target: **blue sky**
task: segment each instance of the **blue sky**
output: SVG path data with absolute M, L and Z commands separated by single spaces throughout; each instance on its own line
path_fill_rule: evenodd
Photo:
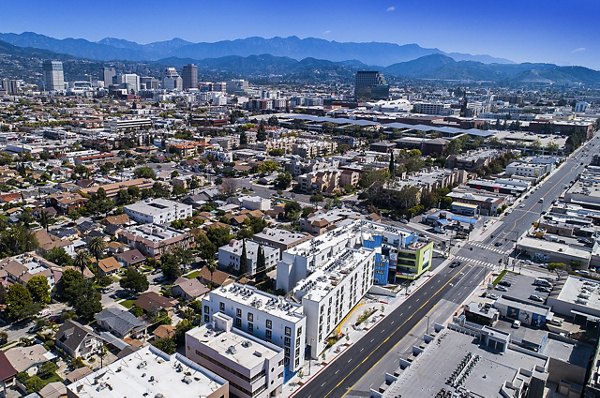
M 31 31 L 59 38 L 74 37 L 96 40 L 106 37 L 116 37 L 145 43 L 178 37 L 191 41 L 214 41 L 255 36 L 271 37 L 280 36 L 318 37 L 338 41 L 383 41 L 403 44 L 416 43 L 424 47 L 435 47 L 448 52 L 484 53 L 521 62 L 549 62 L 564 65 L 581 65 L 600 69 L 600 25 L 596 20 L 600 14 L 600 0 L 372 0 L 330 0 L 326 1 L 250 0 L 146 0 L 142 1 L 124 0 L 38 0 L 2 1 L 3 16 L 0 31 L 17 33 Z

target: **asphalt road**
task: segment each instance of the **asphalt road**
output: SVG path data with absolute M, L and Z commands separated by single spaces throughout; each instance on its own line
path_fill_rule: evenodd
M 379 362 L 384 355 L 393 350 L 399 341 L 442 299 L 457 301 L 470 292 L 483 281 L 486 272 L 480 267 L 463 266 L 452 269 L 447 268 L 431 278 L 427 283 L 411 294 L 411 298 L 400 306 L 391 314 L 372 328 L 369 333 L 339 356 L 332 365 L 319 373 L 311 382 L 301 389 L 294 397 L 311 398 L 341 397 L 352 388 L 354 384 Z M 383 374 L 380 379 L 383 383 Z
M 444 269 L 411 295 L 410 299 L 398 307 L 395 311 L 374 327 L 369 333 L 339 356 L 329 367 L 323 370 L 293 396 L 300 398 L 341 397 L 351 393 L 356 384 L 376 366 L 416 325 L 425 316 L 442 300 L 450 300 L 458 305 L 485 279 L 486 267 L 473 267 L 467 260 L 460 267 Z M 541 212 L 547 210 L 565 189 L 565 185 L 575 180 L 600 146 L 600 138 L 595 137 L 585 145 L 587 152 L 581 149 L 568 159 L 561 168 L 539 185 L 537 189 L 519 203 L 512 213 L 503 217 L 501 225 L 481 243 L 467 242 L 455 254 L 476 261 L 484 261 L 490 265 L 499 264 L 512 250 L 519 236 L 540 217 Z M 361 391 L 358 395 L 363 396 L 367 391 Z M 383 373 L 379 375 L 383 383 Z M 540 198 L 544 199 L 543 203 L 539 202 Z

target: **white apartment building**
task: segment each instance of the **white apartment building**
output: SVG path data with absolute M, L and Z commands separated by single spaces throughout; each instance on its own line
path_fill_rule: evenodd
M 265 398 L 281 396 L 284 377 L 284 352 L 282 348 L 270 343 L 259 339 L 252 335 L 233 328 L 233 318 L 221 313 L 215 313 L 212 322 L 188 331 L 185 337 L 185 353 L 186 357 L 229 381 L 230 393 L 241 398 Z
M 335 229 L 296 246 L 283 252 L 280 260 L 277 265 L 277 279 L 276 283 L 277 289 L 282 289 L 287 292 L 293 290 L 300 281 L 308 276 L 309 273 L 326 266 L 333 260 L 338 258 L 350 248 L 357 248 L 362 246 L 360 228 L 366 221 L 356 220 Z
M 218 312 L 223 313 L 233 318 L 233 325 L 236 329 L 241 330 L 260 339 L 274 344 L 284 349 L 284 365 L 292 372 L 298 371 L 304 364 L 304 359 L 306 320 L 301 305 L 288 301 L 283 298 L 263 292 L 251 286 L 235 283 L 211 291 L 203 300 L 203 319 L 205 323 L 211 323 Z
M 218 255 L 218 262 L 220 267 L 227 268 L 232 268 L 238 271 L 246 272 L 249 267 L 252 270 L 251 275 L 257 274 L 257 263 L 259 247 L 262 247 L 265 259 L 265 266 L 268 272 L 275 268 L 279 259 L 280 255 L 279 249 L 264 245 L 248 240 L 232 240 L 230 243 L 219 248 Z M 240 264 L 245 241 L 247 264 Z
M 183 219 L 192 216 L 192 206 L 178 202 L 160 198 L 159 198 L 140 201 L 126 206 L 124 206 L 124 212 L 131 218 L 137 222 L 142 223 L 149 223 L 162 225 L 176 220 Z
M 451 115 L 455 113 L 453 109 L 451 109 L 450 104 L 446 103 L 430 102 L 418 102 L 413 105 L 413 113 L 421 114 L 436 115 Z
M 221 150 L 214 150 L 208 149 L 204 151 L 203 156 L 209 160 L 213 160 L 224 163 L 227 162 L 233 162 L 233 153 L 231 152 L 225 152 Z
M 543 164 L 519 162 L 513 162 L 506 166 L 505 173 L 510 176 L 516 175 L 517 176 L 531 177 L 539 179 L 548 173 L 552 171 L 553 165 L 551 164 Z
M 299 282 L 292 293 L 297 300 L 301 300 L 306 318 L 306 341 L 312 358 L 316 358 L 326 348 L 327 338 L 336 327 L 363 297 L 373 285 L 375 260 L 375 251 L 363 248 L 356 249 L 344 247 L 344 251 L 330 261 L 326 265 Z
M 256 210 L 265 211 L 271 209 L 271 199 L 266 199 L 259 196 L 244 196 L 239 198 L 242 207 L 249 210 Z

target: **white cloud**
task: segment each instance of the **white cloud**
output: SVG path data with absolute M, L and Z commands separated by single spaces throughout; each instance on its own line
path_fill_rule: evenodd
M 393 6 L 389 6 L 386 10 L 386 12 L 394 12 L 396 9 L 396 7 L 392 5 Z
M 586 48 L 582 47 L 578 48 L 575 48 L 575 49 L 570 52 L 572 53 L 578 53 L 586 51 Z
M 325 30 L 323 33 L 323 34 L 328 35 L 332 33 L 332 31 L 330 30 Z

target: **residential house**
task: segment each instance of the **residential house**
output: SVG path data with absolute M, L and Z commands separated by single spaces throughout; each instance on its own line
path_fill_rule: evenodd
M 176 280 L 171 289 L 172 295 L 176 297 L 180 297 L 185 300 L 193 300 L 197 298 L 201 297 L 208 293 L 211 290 L 208 288 L 196 278 L 189 279 L 187 278 L 181 277 Z
M 55 341 L 56 345 L 73 358 L 81 357 L 85 359 L 89 357 L 100 350 L 102 346 L 102 341 L 94 332 L 91 327 L 79 323 L 73 320 L 67 320 L 59 329 L 55 336 Z
M 116 258 L 112 256 L 99 260 L 97 266 L 98 271 L 103 275 L 112 275 L 117 273 L 120 269 L 122 265 L 115 259 Z
M 137 249 L 131 249 L 120 253 L 115 256 L 117 260 L 121 265 L 125 267 L 134 266 L 138 267 L 144 264 L 146 260 L 146 256 L 145 256 Z
M 149 291 L 141 294 L 134 302 L 135 306 L 142 309 L 149 314 L 154 315 L 163 310 L 171 313 L 174 308 L 178 304 L 177 300 L 170 299 L 163 296 L 153 291 Z
M 131 336 L 133 337 L 145 334 L 148 325 L 143 321 L 139 319 L 126 309 L 119 306 L 112 306 L 104 309 L 95 315 L 95 319 L 99 327 L 110 332 L 119 338 Z

